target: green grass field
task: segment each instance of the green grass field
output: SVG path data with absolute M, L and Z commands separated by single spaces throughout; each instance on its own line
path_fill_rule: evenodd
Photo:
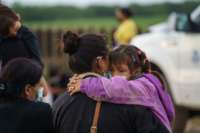
M 52 29 L 65 28 L 71 29 L 84 28 L 82 29 L 89 28 L 99 29 L 101 28 L 112 29 L 112 28 L 117 26 L 118 24 L 115 18 L 89 18 L 89 19 L 84 18 L 80 18 L 80 19 L 63 20 L 45 21 L 37 21 L 25 22 L 26 25 L 34 29 L 37 28 L 45 29 L 52 28 Z M 143 31 L 146 31 L 149 25 L 155 24 L 166 20 L 166 16 L 162 16 L 152 17 L 148 16 L 150 17 L 136 17 L 135 19 L 137 23 Z

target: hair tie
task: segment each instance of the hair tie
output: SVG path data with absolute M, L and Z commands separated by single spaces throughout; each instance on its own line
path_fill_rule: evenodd
M 133 64 L 137 63 L 136 59 L 132 54 L 131 58 L 132 57 Z

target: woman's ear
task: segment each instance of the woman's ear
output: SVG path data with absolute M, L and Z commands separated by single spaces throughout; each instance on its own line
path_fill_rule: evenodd
M 98 61 L 98 64 L 100 71 L 104 72 L 103 73 L 107 71 L 108 69 L 108 62 L 106 58 L 100 57 L 102 58 L 100 58 L 96 61 Z
M 32 94 L 32 89 L 31 84 L 30 86 L 29 84 L 25 86 L 25 91 L 24 92 L 26 98 L 27 96 L 27 98 L 31 96 Z
M 97 57 L 95 61 L 95 63 L 94 61 L 92 65 L 94 66 L 92 66 L 93 70 L 92 71 L 97 73 L 102 74 L 107 71 L 108 67 L 108 63 L 107 60 L 102 57 Z
M 101 61 L 100 62 L 101 58 L 102 57 L 98 57 L 93 61 L 92 66 L 92 71 L 96 73 L 102 73 L 101 68 L 101 63 L 100 65 Z

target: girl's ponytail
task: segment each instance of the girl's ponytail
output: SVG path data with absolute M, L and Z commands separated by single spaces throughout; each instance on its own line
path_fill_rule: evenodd
M 139 61 L 138 61 L 140 65 L 142 73 L 147 73 L 151 72 L 151 66 L 149 60 L 147 58 L 145 53 L 138 48 L 134 46 L 137 52 L 137 55 L 139 59 Z

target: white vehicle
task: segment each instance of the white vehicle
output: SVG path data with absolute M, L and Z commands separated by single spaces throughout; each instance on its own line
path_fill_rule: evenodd
M 200 113 L 200 5 L 195 11 L 188 15 L 184 14 L 179 14 L 173 13 L 169 18 L 167 22 L 150 27 L 150 31 L 151 32 L 136 36 L 131 42 L 132 45 L 136 45 L 144 51 L 145 51 L 151 62 L 153 69 L 161 73 L 164 77 L 167 85 L 174 101 L 176 108 L 176 117 L 174 129 L 175 133 L 183 133 L 184 128 L 189 115 L 190 114 L 194 114 L 199 111 Z

